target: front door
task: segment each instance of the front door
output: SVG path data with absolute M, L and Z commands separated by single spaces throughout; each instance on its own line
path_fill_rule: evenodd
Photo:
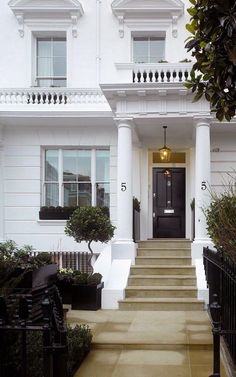
M 185 238 L 185 168 L 154 168 L 153 171 L 153 238 Z

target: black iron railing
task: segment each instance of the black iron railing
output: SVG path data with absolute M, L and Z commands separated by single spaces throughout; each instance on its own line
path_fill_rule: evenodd
M 134 242 L 136 242 L 140 240 L 140 211 L 138 211 L 134 209 L 133 212 L 133 238 Z
M 218 370 L 220 364 L 219 361 L 220 354 L 219 347 L 220 336 L 223 336 L 226 345 L 234 365 L 236 365 L 236 265 L 229 257 L 220 252 L 214 251 L 208 248 L 203 248 L 203 255 L 206 278 L 209 290 L 209 311 L 212 321 L 213 327 L 214 349 L 214 374 L 211 376 L 220 376 L 220 370 Z
M 19 337 L 21 353 L 19 362 L 20 368 L 19 375 L 22 377 L 34 377 L 29 375 L 27 355 L 28 351 L 27 334 L 34 332 L 41 332 L 42 336 L 43 368 L 43 377 L 67 377 L 67 334 L 63 319 L 63 309 L 61 299 L 58 290 L 56 286 L 51 286 L 42 288 L 40 290 L 28 292 L 25 290 L 19 290 L 7 296 L 0 296 L 0 348 L 0 377 L 9 376 L 7 350 L 5 346 L 12 334 L 17 334 Z

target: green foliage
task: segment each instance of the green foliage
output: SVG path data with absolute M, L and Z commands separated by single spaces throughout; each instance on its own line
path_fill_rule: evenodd
M 186 25 L 186 28 L 191 34 L 186 45 L 187 50 L 192 52 L 192 56 L 196 58 L 196 62 L 193 66 L 191 73 L 191 79 L 186 82 L 186 87 L 191 89 L 195 94 L 194 101 L 198 101 L 203 95 L 210 104 L 212 111 L 216 113 L 216 117 L 220 122 L 224 119 L 230 121 L 235 114 L 236 104 L 236 7 L 236 2 L 229 0 L 190 0 L 192 7 L 187 10 L 191 17 L 190 23 Z
M 65 229 L 65 233 L 70 236 L 74 238 L 76 242 L 86 241 L 87 242 L 98 241 L 106 243 L 113 237 L 115 227 L 111 223 L 109 217 L 98 207 L 93 207 L 90 206 L 86 207 L 82 207 L 74 211 L 71 217 L 68 221 Z
M 57 274 L 59 281 L 67 283 L 76 284 L 87 284 L 96 285 L 100 284 L 102 279 L 102 275 L 100 273 L 96 273 L 90 274 L 78 271 L 79 270 L 65 269 L 60 269 Z
M 68 377 L 72 377 L 74 372 L 76 368 L 78 368 L 81 363 L 86 355 L 89 351 L 91 346 L 92 336 L 91 331 L 87 325 L 77 325 L 72 329 L 68 324 L 67 329 L 68 354 L 68 361 L 67 365 L 68 373 Z
M 24 245 L 23 247 L 18 247 L 14 241 L 11 240 L 0 243 L 0 290 L 3 292 L 4 289 L 15 288 L 27 273 L 31 271 L 35 270 L 43 266 L 51 263 L 51 257 L 49 253 L 40 253 L 36 256 L 31 256 L 31 252 L 34 251 L 32 247 L 28 245 Z M 16 274 L 17 269 L 20 273 Z
M 225 194 L 219 195 L 212 193 L 212 200 L 210 206 L 205 211 L 207 226 L 208 233 L 217 249 L 228 255 L 236 262 L 236 236 L 235 238 L 236 230 L 236 191 L 233 186 L 224 193 Z
M 73 377 L 74 372 L 79 366 L 90 349 L 91 345 L 92 337 L 91 331 L 87 325 L 77 325 L 73 328 L 68 325 L 67 330 L 68 358 L 67 365 L 68 377 Z M 34 377 L 43 377 L 43 347 L 42 332 L 38 331 L 27 331 L 27 375 Z M 4 354 L 5 359 L 4 361 L 7 365 L 7 373 L 6 377 L 20 377 L 21 373 L 20 369 L 21 365 L 21 334 L 18 332 L 8 332 L 2 345 L 5 351 Z

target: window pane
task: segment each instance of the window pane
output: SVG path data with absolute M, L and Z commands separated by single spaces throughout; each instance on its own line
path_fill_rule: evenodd
M 78 206 L 82 207 L 86 206 L 90 206 L 92 201 L 91 200 L 91 184 L 89 183 L 81 183 L 77 186 L 79 186 L 78 199 Z
M 53 79 L 52 82 L 52 86 L 55 87 L 66 87 L 67 81 L 66 79 Z
M 65 39 L 59 40 L 54 39 L 53 42 L 53 56 L 56 57 L 66 57 L 66 41 Z
M 154 63 L 164 59 L 164 39 L 159 39 L 151 38 L 150 41 L 150 63 Z
M 46 183 L 45 186 L 45 205 L 48 206 L 58 206 L 59 204 L 59 185 L 56 183 Z
M 96 205 L 100 207 L 104 207 L 105 206 L 109 207 L 110 197 L 110 187 L 109 183 L 105 184 L 96 184 Z
M 53 76 L 66 76 L 66 58 L 64 57 L 54 57 L 53 60 Z
M 99 150 L 101 151 L 96 151 L 96 181 L 100 182 L 109 181 L 109 151 L 107 150 Z
M 38 39 L 37 42 L 37 55 L 40 57 L 50 57 L 52 56 L 51 45 L 51 41 L 49 40 Z
M 77 171 L 76 167 L 77 163 L 77 151 L 75 150 L 67 150 L 63 151 L 63 181 L 76 181 L 76 175 Z
M 77 198 L 78 194 L 77 192 L 78 188 L 78 184 L 74 183 L 68 183 L 64 184 L 64 206 L 77 206 Z
M 48 87 L 52 86 L 52 80 L 48 79 L 37 79 L 37 85 L 40 87 Z
M 147 38 L 138 37 L 133 39 L 133 61 L 136 63 L 147 63 L 148 61 L 148 42 Z
M 52 62 L 51 58 L 42 58 L 38 57 L 37 64 L 37 76 L 44 76 L 48 77 L 52 76 Z
M 58 150 L 46 150 L 45 153 L 45 180 L 48 181 L 58 181 Z
M 91 181 L 91 151 L 89 150 L 79 150 L 78 153 L 78 165 L 77 169 L 78 181 Z

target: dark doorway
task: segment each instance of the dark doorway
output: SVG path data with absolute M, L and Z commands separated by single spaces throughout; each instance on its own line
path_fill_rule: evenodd
M 153 171 L 153 238 L 185 238 L 185 168 L 154 168 Z

